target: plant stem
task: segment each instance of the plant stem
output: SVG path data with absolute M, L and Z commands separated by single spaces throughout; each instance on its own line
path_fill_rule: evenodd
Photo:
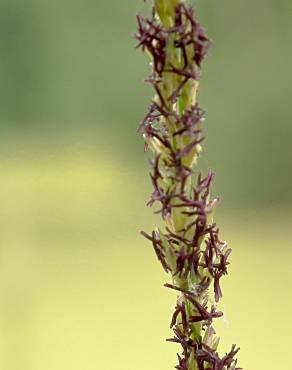
M 161 214 L 165 224 L 165 230 L 156 229 L 151 235 L 141 233 L 151 241 L 155 251 L 165 271 L 171 275 L 172 284 L 164 284 L 178 293 L 176 307 L 171 322 L 175 337 L 168 340 L 182 345 L 182 354 L 178 356 L 179 363 L 176 368 L 180 370 L 214 370 L 237 369 L 234 357 L 238 351 L 233 344 L 231 351 L 221 359 L 217 352 L 219 340 L 213 327 L 213 319 L 220 317 L 224 314 L 216 309 L 216 304 L 222 296 L 219 280 L 227 272 L 228 258 L 231 251 L 219 238 L 219 231 L 213 220 L 213 215 L 219 199 L 211 199 L 210 188 L 213 178 L 212 171 L 204 177 L 199 173 L 195 174 L 194 169 L 201 150 L 203 117 L 204 113 L 199 107 L 197 101 L 201 64 L 206 55 L 210 42 L 201 26 L 195 18 L 194 9 L 182 0 L 155 0 L 152 18 L 146 19 L 139 14 L 137 39 L 141 48 L 149 53 L 151 58 L 152 73 L 147 80 L 154 87 L 155 95 L 141 126 L 146 144 L 153 152 L 151 180 L 154 188 L 149 204 L 159 203 L 161 208 L 156 212 Z

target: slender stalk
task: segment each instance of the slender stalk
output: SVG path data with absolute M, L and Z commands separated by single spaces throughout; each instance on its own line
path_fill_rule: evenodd
M 224 357 L 220 357 L 217 351 L 219 340 L 213 327 L 213 319 L 221 317 L 223 313 L 217 310 L 216 304 L 222 296 L 220 280 L 223 275 L 227 274 L 228 258 L 231 252 L 226 243 L 219 240 L 219 231 L 212 217 L 219 200 L 210 196 L 210 188 L 213 178 L 212 171 L 204 176 L 194 170 L 201 148 L 204 113 L 197 103 L 197 93 L 202 62 L 210 46 L 210 42 L 201 26 L 196 19 L 194 9 L 183 0 L 154 0 L 152 17 L 148 18 L 138 15 L 138 31 L 136 35 L 140 47 L 150 55 L 152 72 L 147 81 L 154 87 L 155 95 L 146 116 L 141 125 L 146 145 L 153 153 L 151 178 L 154 190 L 148 205 L 159 203 L 161 208 L 155 213 L 160 213 L 165 224 L 164 231 L 158 228 L 150 234 L 141 233 L 152 242 L 155 251 L 164 269 L 171 277 L 171 282 L 164 285 L 178 292 L 176 305 L 171 321 L 174 337 L 168 340 L 182 345 L 182 352 L 178 357 L 177 370 L 214 370 L 237 369 L 235 356 L 239 349 L 234 345 Z

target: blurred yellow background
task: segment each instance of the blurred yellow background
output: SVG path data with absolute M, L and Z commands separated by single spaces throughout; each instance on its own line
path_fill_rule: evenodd
M 139 0 L 116 2 L 104 0 L 52 0 L 48 2 L 32 0 L 2 0 L 0 7 L 0 40 L 1 44 L 0 81 L 0 370 L 166 370 L 175 367 L 177 347 L 164 341 L 172 335 L 169 326 L 175 295 L 162 286 L 167 279 L 149 244 L 139 234 L 140 230 L 150 231 L 159 220 L 145 205 L 151 190 L 148 176 L 149 168 L 142 141 L 135 129 L 145 113 L 151 94 L 150 89 L 141 82 L 148 72 L 147 58 L 134 50 L 135 13 L 148 7 Z M 223 284 L 225 318 L 216 325 L 222 338 L 220 351 L 225 352 L 234 342 L 240 346 L 239 363 L 244 369 L 271 370 L 292 368 L 290 314 L 292 310 L 291 280 L 292 235 L 291 168 L 291 72 L 291 2 L 284 0 L 257 0 L 251 3 L 226 0 L 197 0 L 201 20 L 214 42 L 210 57 L 204 65 L 200 99 L 202 107 L 207 108 L 206 132 L 207 137 L 200 165 L 202 171 L 212 167 L 216 173 L 214 195 L 223 194 L 223 201 L 216 217 L 223 237 L 233 249 L 230 271 Z

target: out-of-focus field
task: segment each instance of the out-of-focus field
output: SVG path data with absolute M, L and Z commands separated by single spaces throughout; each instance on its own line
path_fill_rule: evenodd
M 151 209 L 146 209 L 145 204 L 149 189 L 146 173 L 138 171 L 104 152 L 100 153 L 89 147 L 78 150 L 65 150 L 48 155 L 25 152 L 11 154 L 1 158 L 0 169 L 0 370 L 128 370 L 171 369 L 175 364 L 176 346 L 165 342 L 165 338 L 170 336 L 169 323 L 175 295 L 161 286 L 168 279 L 163 273 L 150 246 L 138 234 L 140 229 L 150 230 L 155 221 Z M 218 214 L 223 236 L 233 248 L 231 272 L 223 284 L 225 317 L 217 326 L 222 338 L 221 350 L 225 351 L 235 342 L 242 347 L 239 357 L 241 366 L 246 369 L 266 370 L 287 369 L 291 367 L 291 333 L 290 315 L 292 308 L 291 285 L 291 213 L 281 207 L 250 211 Z

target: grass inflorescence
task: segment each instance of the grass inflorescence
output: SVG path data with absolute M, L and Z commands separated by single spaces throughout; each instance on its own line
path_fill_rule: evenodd
M 138 30 L 136 34 L 139 47 L 150 55 L 152 72 L 146 81 L 153 86 L 155 93 L 147 114 L 140 126 L 144 136 L 146 148 L 150 148 L 153 154 L 151 178 L 153 189 L 148 205 L 160 204 L 156 213 L 160 213 L 165 224 L 164 231 L 158 228 L 150 234 L 142 232 L 145 237 L 151 241 L 157 256 L 164 269 L 171 277 L 171 282 L 164 285 L 178 293 L 177 300 L 171 321 L 174 337 L 167 340 L 180 344 L 183 352 L 178 355 L 177 370 L 238 370 L 236 357 L 238 350 L 234 344 L 229 352 L 221 358 L 217 351 L 219 340 L 212 322 L 224 314 L 216 307 L 222 296 L 220 281 L 223 276 L 227 274 L 228 260 L 231 250 L 219 237 L 219 230 L 212 217 L 220 199 L 211 197 L 211 187 L 214 175 L 211 171 L 205 175 L 194 170 L 198 158 L 202 150 L 204 111 L 198 106 L 197 95 L 202 63 L 211 44 L 204 30 L 198 21 L 193 7 L 181 0 L 155 0 L 153 7 L 152 16 L 148 18 L 138 14 Z

